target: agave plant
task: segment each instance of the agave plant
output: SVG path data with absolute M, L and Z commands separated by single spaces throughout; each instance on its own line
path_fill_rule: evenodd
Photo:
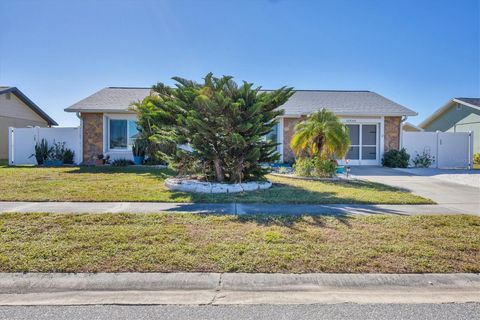
M 35 148 L 35 152 L 28 158 L 35 157 L 38 165 L 43 165 L 44 161 L 48 158 L 49 152 L 48 142 L 46 141 L 43 137 L 41 141 L 36 143 Z

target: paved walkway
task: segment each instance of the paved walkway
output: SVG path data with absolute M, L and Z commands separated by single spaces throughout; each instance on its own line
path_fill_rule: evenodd
M 281 214 L 300 215 L 304 214 L 319 215 L 344 215 L 348 214 L 361 215 L 383 214 L 402 215 L 435 214 L 451 214 L 472 213 L 441 205 L 353 205 L 343 204 L 321 205 L 291 204 L 247 204 L 241 203 L 213 204 L 191 203 L 170 203 L 148 202 L 0 202 L 0 213 L 13 212 L 39 212 L 62 213 L 137 213 L 180 212 L 203 213 L 230 214 Z
M 356 166 L 351 168 L 351 173 L 354 177 L 384 184 L 404 189 L 420 196 L 431 199 L 437 203 L 440 207 L 459 212 L 480 215 L 480 188 L 453 182 L 440 179 L 430 176 L 413 174 L 411 170 L 406 171 L 374 166 Z M 458 174 L 462 175 L 466 173 L 460 170 Z M 454 174 L 451 170 L 447 172 L 451 175 Z M 479 177 L 474 171 L 475 177 Z

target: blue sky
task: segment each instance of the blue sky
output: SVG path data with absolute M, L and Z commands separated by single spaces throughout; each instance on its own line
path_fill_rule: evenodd
M 78 120 L 74 115 L 63 112 L 64 108 L 104 87 L 111 86 L 150 86 L 158 81 L 170 83 L 172 75 L 199 80 L 210 70 L 217 75 L 227 74 L 271 89 L 285 85 L 301 89 L 357 89 L 372 90 L 419 112 L 419 116 L 408 120 L 416 124 L 453 97 L 480 96 L 480 9 L 478 0 L 447 1 L 437 0 L 396 1 L 392 0 L 310 1 L 279 0 L 211 1 L 126 1 L 48 1 L 0 0 L 0 85 L 17 86 L 63 126 L 78 125 Z

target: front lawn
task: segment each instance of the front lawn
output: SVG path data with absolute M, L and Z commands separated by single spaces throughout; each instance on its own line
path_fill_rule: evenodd
M 343 216 L 339 217 L 297 216 L 234 216 L 179 214 L 86 214 L 82 215 L 37 213 L 25 214 L 12 213 L 0 215 L 0 272 L 194 272 L 291 272 L 295 273 L 318 272 L 384 272 L 389 273 L 458 272 L 480 272 L 480 217 L 470 216 Z
M 14 167 L 0 166 L 0 200 L 7 201 L 147 201 L 170 202 L 229 202 L 270 203 L 308 203 L 312 204 L 341 203 L 352 204 L 356 203 L 373 204 L 419 204 L 432 203 L 432 201 L 401 190 L 376 183 L 359 181 L 345 182 L 326 182 L 299 180 L 273 176 L 268 177 L 274 184 L 271 189 L 230 195 L 194 194 L 182 192 L 170 191 L 164 185 L 164 179 L 174 174 L 172 170 L 147 167 L 72 167 L 52 168 L 30 167 Z

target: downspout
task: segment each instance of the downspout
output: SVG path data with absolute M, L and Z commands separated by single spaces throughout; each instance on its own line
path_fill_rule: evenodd
M 403 147 L 403 124 L 408 118 L 408 116 L 404 115 L 406 116 L 402 116 L 400 124 L 400 129 L 399 127 L 400 133 L 400 139 L 399 143 L 400 151 Z
M 83 162 L 83 120 L 81 117 L 81 116 L 80 112 L 76 112 L 77 119 L 78 117 L 80 121 L 79 140 L 79 148 L 80 152 L 79 163 L 77 164 L 82 164 Z

